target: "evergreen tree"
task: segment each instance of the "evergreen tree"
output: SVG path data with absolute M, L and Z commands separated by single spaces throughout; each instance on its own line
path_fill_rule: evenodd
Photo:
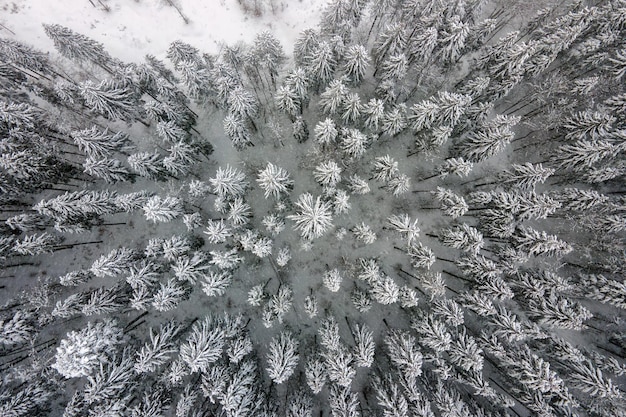
M 112 80 L 103 80 L 97 85 L 90 81 L 86 81 L 80 85 L 79 92 L 81 96 L 85 101 L 86 105 L 95 112 L 100 114 L 106 118 L 113 120 L 118 120 L 131 121 L 137 119 L 138 101 L 135 96 L 134 92 L 130 90 L 129 86 L 122 83 L 118 83 Z
M 303 238 L 309 240 L 322 236 L 332 225 L 332 213 L 330 204 L 321 200 L 319 196 L 314 201 L 312 194 L 305 193 L 300 195 L 295 204 L 297 208 L 296 214 L 287 216 L 288 219 L 292 220 L 296 223 L 294 229 L 300 231 Z
M 105 50 L 103 45 L 83 35 L 76 33 L 70 29 L 57 24 L 43 24 L 44 30 L 46 34 L 54 43 L 55 48 L 65 57 L 80 62 L 87 61 L 91 61 L 106 68 L 112 59 Z
M 124 341 L 121 329 L 117 327 L 115 321 L 107 320 L 108 321 L 91 322 L 87 323 L 87 327 L 78 332 L 76 331 L 69 332 L 61 342 L 57 350 L 55 357 L 55 361 L 52 365 L 58 372 L 66 378 L 72 378 L 90 375 L 94 370 L 98 364 L 105 360 L 106 356 L 110 354 L 110 349 L 115 349 L 115 347 Z
M 128 135 L 122 132 L 110 133 L 107 129 L 101 130 L 95 125 L 90 128 L 78 131 L 71 132 L 70 135 L 81 151 L 86 152 L 88 156 L 101 158 L 111 155 L 112 152 L 125 152 L 130 149 L 130 139 Z
M 298 348 L 299 344 L 289 332 L 282 332 L 278 338 L 273 338 L 269 346 L 269 351 L 267 355 L 268 368 L 267 369 L 268 374 L 274 383 L 279 384 L 285 382 L 293 373 L 298 363 L 299 359 Z
M 361 82 L 370 63 L 370 57 L 366 49 L 361 45 L 352 45 L 345 51 L 343 69 L 345 74 L 349 77 L 352 82 L 357 84 Z

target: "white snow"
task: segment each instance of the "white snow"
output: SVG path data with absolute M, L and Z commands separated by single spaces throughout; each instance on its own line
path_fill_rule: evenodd
M 114 57 L 127 62 L 140 62 L 147 53 L 162 59 L 170 43 L 175 40 L 182 40 L 205 52 L 218 52 L 220 42 L 231 44 L 241 41 L 251 42 L 256 34 L 264 30 L 270 30 L 281 42 L 286 52 L 290 52 L 300 31 L 316 26 L 326 0 L 275 0 L 278 9 L 275 15 L 269 9 L 260 17 L 245 15 L 236 0 L 173 0 L 190 22 L 186 24 L 174 7 L 170 6 L 166 0 L 99 0 L 111 10 L 106 12 L 97 0 L 0 0 L 0 36 L 14 38 L 43 51 L 54 51 L 53 43 L 44 33 L 42 23 L 62 25 L 104 44 L 107 51 Z

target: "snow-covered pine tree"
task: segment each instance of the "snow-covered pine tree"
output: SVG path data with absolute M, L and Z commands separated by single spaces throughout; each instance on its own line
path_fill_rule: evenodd
M 233 114 L 227 114 L 223 121 L 224 132 L 231 140 L 235 149 L 241 150 L 248 146 L 253 146 L 251 133 L 242 118 Z
M 401 234 L 403 238 L 407 240 L 408 244 L 411 244 L 419 235 L 420 229 L 418 225 L 418 220 L 411 221 L 409 214 L 402 214 L 400 215 L 393 215 L 387 218 L 387 222 L 393 229 Z
M 324 273 L 322 281 L 323 281 L 324 285 L 329 291 L 334 292 L 339 291 L 343 278 L 339 270 L 335 268 L 331 270 Z
M 297 94 L 291 86 L 287 85 L 279 86 L 274 96 L 274 100 L 278 109 L 279 110 L 294 118 L 299 114 L 302 104 L 298 98 Z
M 328 379 L 324 363 L 321 359 L 317 358 L 310 358 L 306 364 L 305 369 L 305 375 L 307 384 L 313 393 L 314 394 L 318 394 L 322 390 Z
M 105 157 L 109 155 L 113 152 L 127 152 L 131 147 L 130 137 L 124 132 L 111 133 L 107 128 L 103 130 L 94 124 L 91 128 L 69 132 L 71 137 L 81 151 L 86 152 L 88 156 L 95 157 Z
M 563 256 L 569 253 L 574 249 L 566 242 L 558 239 L 557 235 L 549 235 L 544 231 L 538 231 L 530 227 L 521 226 L 517 228 L 517 233 L 513 237 L 516 248 L 520 249 L 532 255 L 541 255 L 546 254 L 552 256 Z
M 116 346 L 124 342 L 122 331 L 117 325 L 115 321 L 109 320 L 91 322 L 87 323 L 87 327 L 79 331 L 70 331 L 60 343 L 56 350 L 55 361 L 51 366 L 66 378 L 72 378 L 90 375 L 98 365 L 106 359 L 107 355 L 111 355 L 111 350 L 115 350 Z
M 162 198 L 159 196 L 154 196 L 149 198 L 143 207 L 144 214 L 147 220 L 150 220 L 154 222 L 168 222 L 183 215 L 183 209 L 182 200 L 176 197 L 168 196 Z
M 18 310 L 9 319 L 8 317 L 0 319 L 0 345 L 4 348 L 10 348 L 27 342 L 33 338 L 36 334 L 36 330 L 33 326 L 33 317 L 24 311 Z
M 365 153 L 370 142 L 369 138 L 363 133 L 357 129 L 349 128 L 351 129 L 345 128 L 341 130 L 340 141 L 340 149 L 347 157 L 355 159 L 361 158 Z
M 371 227 L 363 222 L 357 225 L 351 230 L 354 234 L 356 239 L 361 241 L 367 245 L 374 243 L 376 241 L 377 237 L 375 233 L 371 228 Z
M 360 118 L 362 110 L 362 106 L 360 96 L 356 93 L 349 93 L 343 101 L 341 117 L 343 122 L 347 124 L 356 124 Z
M 279 337 L 274 337 L 270 343 L 267 355 L 267 361 L 268 365 L 267 370 L 269 376 L 274 383 L 280 384 L 286 381 L 294 372 L 299 360 L 298 348 L 299 344 L 297 340 L 293 337 L 291 333 L 286 331 L 280 333 Z
M 288 219 L 292 220 L 296 223 L 294 229 L 300 231 L 303 238 L 309 240 L 322 236 L 326 231 L 332 227 L 332 208 L 330 203 L 323 201 L 319 195 L 315 200 L 310 193 L 305 193 L 300 195 L 298 199 L 294 204 L 297 208 L 296 214 L 287 216 Z
M 374 337 L 373 333 L 367 326 L 356 324 L 354 328 L 353 334 L 355 341 L 354 355 L 355 359 L 355 364 L 360 367 L 364 367 L 368 368 L 373 364 L 376 346 L 374 341 Z
M 175 309 L 188 295 L 188 291 L 175 278 L 171 278 L 165 283 L 161 282 L 158 290 L 153 295 L 151 301 L 152 306 L 158 311 L 163 312 Z
M 242 171 L 227 165 L 226 168 L 219 167 L 214 177 L 209 179 L 209 181 L 213 188 L 213 191 L 222 197 L 230 199 L 242 196 L 245 192 L 248 186 L 245 175 Z
M 433 193 L 435 197 L 441 204 L 441 208 L 444 213 L 454 218 L 462 216 L 467 212 L 469 208 L 463 197 L 460 196 L 448 189 L 445 189 L 441 187 L 437 187 L 437 191 Z
M 361 45 L 351 45 L 345 50 L 344 58 L 343 71 L 353 83 L 358 84 L 361 82 L 370 63 L 370 57 L 365 47 Z
M 451 174 L 454 174 L 460 177 L 468 176 L 473 167 L 473 162 L 466 161 L 462 158 L 450 158 L 445 160 L 443 164 L 439 166 L 437 170 L 440 177 L 443 178 Z
M 331 160 L 320 163 L 315 169 L 313 174 L 317 182 L 324 187 L 332 187 L 336 186 L 341 179 L 341 174 L 342 170 L 336 162 Z
M 313 81 L 317 88 L 318 89 L 329 83 L 332 79 L 337 63 L 332 46 L 326 41 L 321 41 L 310 49 L 310 54 L 304 58 L 308 61 L 306 68 L 310 73 Z
M 88 156 L 83 163 L 83 168 L 85 173 L 94 177 L 99 178 L 108 183 L 124 182 L 132 178 L 132 174 L 122 164 L 120 160 L 102 157 L 94 157 Z
M 336 127 L 335 122 L 330 118 L 326 118 L 325 120 L 319 121 L 315 127 L 314 132 L 315 142 L 324 147 L 328 147 L 332 143 L 334 143 L 338 135 L 338 131 Z
M 378 181 L 384 182 L 388 182 L 392 178 L 398 174 L 398 163 L 393 158 L 387 155 L 381 157 L 377 157 L 374 159 L 373 174 L 373 178 Z
M 440 231 L 439 238 L 444 245 L 465 251 L 476 255 L 482 248 L 484 244 L 483 237 L 479 230 L 464 223 L 460 224 L 462 225 L 451 228 L 445 228 Z
M 298 143 L 303 143 L 309 139 L 309 132 L 308 125 L 305 119 L 301 116 L 297 116 L 294 121 L 292 125 L 292 133 L 294 137 Z
M 110 79 L 104 79 L 98 85 L 89 80 L 79 85 L 79 94 L 84 100 L 86 105 L 92 110 L 108 119 L 113 120 L 133 121 L 138 119 L 138 115 L 139 103 L 131 86 L 124 83 L 120 83 Z
M 132 170 L 144 177 L 156 180 L 163 180 L 166 174 L 166 172 L 161 155 L 156 151 L 151 152 L 140 152 L 132 154 L 128 157 L 127 161 Z
M 317 316 L 318 312 L 318 306 L 317 299 L 313 296 L 307 296 L 304 301 L 304 309 L 307 314 L 311 319 Z
M 59 244 L 62 240 L 60 236 L 51 234 L 44 232 L 43 233 L 26 235 L 20 240 L 15 241 L 12 247 L 13 252 L 19 255 L 26 255 L 35 256 L 44 253 L 50 253 L 54 251 L 54 246 Z
M 226 334 L 217 318 L 211 316 L 207 316 L 202 320 L 194 325 L 185 343 L 180 346 L 180 357 L 187 365 L 192 372 L 206 372 L 212 364 L 218 360 L 221 356 L 225 342 Z
M 174 322 L 169 322 L 160 326 L 159 331 L 154 331 L 151 327 L 149 335 L 150 340 L 145 343 L 137 353 L 134 366 L 135 373 L 143 373 L 154 372 L 169 361 L 177 351 L 174 339 L 175 339 L 183 328 Z
M 257 181 L 259 185 L 265 192 L 265 198 L 267 198 L 271 195 L 276 199 L 280 198 L 282 194 L 287 194 L 293 187 L 293 180 L 291 180 L 288 172 L 284 169 L 268 162 L 266 168 L 258 172 Z
M 554 174 L 555 170 L 551 168 L 543 167 L 542 164 L 533 164 L 528 162 L 524 164 L 512 164 L 512 171 L 504 171 L 503 176 L 503 182 L 510 184 L 523 190 L 534 190 L 536 184 L 540 183 L 543 184 L 550 176 Z
M 52 40 L 56 49 L 65 57 L 79 62 L 90 61 L 105 68 L 111 63 L 112 59 L 105 50 L 102 44 L 75 32 L 70 29 L 57 24 L 43 24 L 44 31 L 48 37 Z

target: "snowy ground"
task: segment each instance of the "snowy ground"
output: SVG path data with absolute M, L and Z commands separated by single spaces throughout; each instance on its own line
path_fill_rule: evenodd
M 110 11 L 106 11 L 97 0 L 0 0 L 0 36 L 11 36 L 44 51 L 54 51 L 53 43 L 44 33 L 42 23 L 53 23 L 60 24 L 103 43 L 106 49 L 113 57 L 129 62 L 140 62 L 147 53 L 163 58 L 168 46 L 173 40 L 179 39 L 209 53 L 218 51 L 220 41 L 230 44 L 240 41 L 251 41 L 258 32 L 269 29 L 280 40 L 286 51 L 291 51 L 296 37 L 301 30 L 316 26 L 325 0 L 276 0 L 277 13 L 273 14 L 270 9 L 260 18 L 244 14 L 236 0 L 174 0 L 183 14 L 188 20 L 187 24 L 178 12 L 164 0 L 101 0 L 102 4 L 107 5 Z

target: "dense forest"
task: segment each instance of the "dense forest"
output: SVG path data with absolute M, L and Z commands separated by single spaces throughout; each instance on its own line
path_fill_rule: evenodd
M 548 417 L 626 417 L 626 28 L 626 0 L 532 2 L 475 0 L 331 0 L 317 28 L 302 30 L 292 51 L 286 51 L 271 31 L 257 34 L 252 43 L 222 44 L 218 53 L 208 53 L 175 38 L 161 59 L 148 54 L 140 63 L 123 62 L 108 53 L 103 43 L 50 21 L 43 28 L 57 50 L 42 52 L 10 36 L 0 39 L 0 415 L 84 417 L 332 417 Z M 264 2 L 246 1 L 240 4 L 252 10 Z

